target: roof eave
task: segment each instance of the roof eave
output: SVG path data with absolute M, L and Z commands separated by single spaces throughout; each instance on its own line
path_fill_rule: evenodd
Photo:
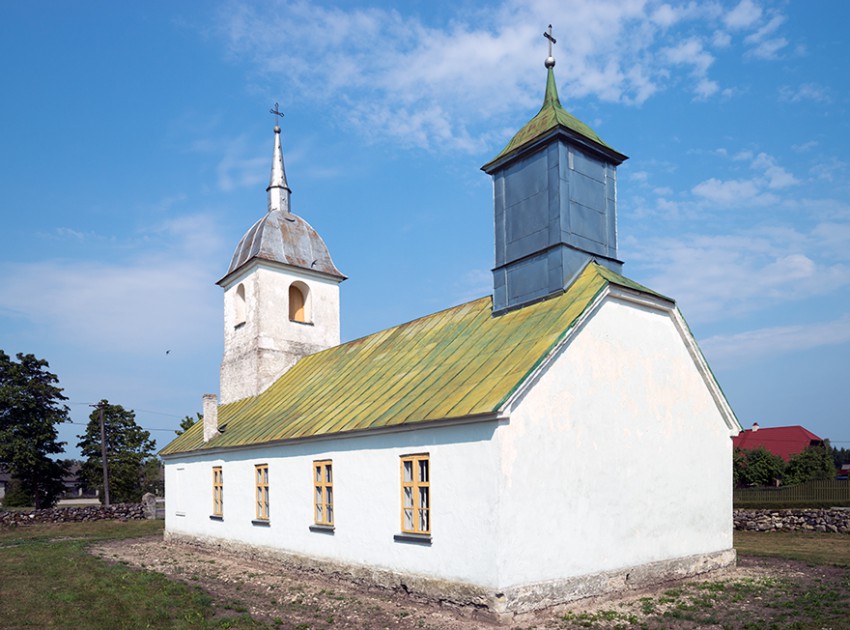
M 336 273 L 324 272 L 279 262 L 279 261 L 268 259 L 258 255 L 250 258 L 241 265 L 228 273 L 216 282 L 216 284 L 225 288 L 233 283 L 234 279 L 244 274 L 252 268 L 262 264 L 281 269 L 294 270 L 310 275 L 323 278 L 333 278 L 341 282 L 349 278 L 337 270 Z
M 595 141 L 559 123 L 557 126 L 505 153 L 498 156 L 480 168 L 485 172 L 491 175 L 497 170 L 527 154 L 532 153 L 559 136 L 564 137 L 568 142 L 577 145 L 595 155 L 611 162 L 617 167 L 629 157 L 617 151 L 608 146 Z
M 159 456 L 164 459 L 193 455 L 206 455 L 216 453 L 305 443 L 341 439 L 356 438 L 361 436 L 405 432 L 417 430 L 491 422 L 508 422 L 510 417 L 500 412 L 490 412 L 452 418 L 406 422 L 394 425 L 367 428 L 298 437 L 264 441 L 251 444 L 245 444 L 229 446 L 204 446 L 200 448 L 170 453 L 163 453 L 168 447 L 159 452 Z

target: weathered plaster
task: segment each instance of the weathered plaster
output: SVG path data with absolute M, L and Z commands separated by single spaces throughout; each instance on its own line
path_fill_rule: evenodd
M 608 297 L 569 339 L 510 411 L 510 430 L 499 431 L 502 475 L 499 582 L 505 587 L 612 570 L 686 556 L 725 551 L 732 548 L 731 493 L 731 441 L 728 428 L 674 322 L 672 314 Z
M 340 344 L 339 293 L 339 279 L 283 265 L 258 261 L 248 265 L 224 287 L 224 353 L 221 368 L 221 405 L 261 393 L 302 357 Z M 289 286 L 294 283 L 309 289 L 306 302 L 307 323 L 295 322 L 289 320 Z M 241 285 L 245 291 L 245 321 L 238 324 L 238 289 Z

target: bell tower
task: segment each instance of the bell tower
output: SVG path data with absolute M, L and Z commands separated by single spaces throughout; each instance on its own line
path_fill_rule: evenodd
M 226 275 L 217 283 L 224 289 L 224 352 L 220 374 L 220 402 L 224 404 L 260 394 L 302 357 L 340 344 L 339 285 L 346 277 L 335 267 L 324 241 L 304 219 L 291 212 L 290 203 L 291 191 L 286 180 L 281 145 L 281 127 L 274 125 L 274 146 L 266 214 L 249 229 L 237 246 Z M 276 103 L 271 113 L 281 116 Z
M 591 128 L 567 112 L 560 103 L 553 69 L 555 64 L 551 45 L 555 43 L 550 25 L 544 36 L 549 40 L 549 55 L 545 61 L 547 80 L 543 104 L 538 114 L 520 129 L 498 156 L 481 168 L 494 179 L 495 251 L 493 311 L 495 315 L 535 302 L 563 291 L 591 259 L 617 272 L 621 271 L 622 263 L 617 256 L 616 169 L 627 157 L 605 144 Z

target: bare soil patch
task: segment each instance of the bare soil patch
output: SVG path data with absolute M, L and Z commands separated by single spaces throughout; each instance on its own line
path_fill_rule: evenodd
M 424 629 L 467 630 L 493 628 L 660 627 L 668 628 L 815 627 L 850 628 L 850 616 L 844 625 L 829 615 L 831 609 L 850 610 L 850 569 L 811 565 L 789 559 L 740 557 L 738 567 L 691 579 L 629 592 L 626 596 L 590 599 L 525 615 L 500 618 L 488 612 L 422 599 L 411 594 L 358 584 L 325 574 L 289 568 L 217 551 L 151 538 L 108 541 L 95 544 L 90 550 L 102 559 L 156 572 L 206 590 L 216 601 L 217 617 L 248 613 L 256 620 L 276 628 L 311 629 Z

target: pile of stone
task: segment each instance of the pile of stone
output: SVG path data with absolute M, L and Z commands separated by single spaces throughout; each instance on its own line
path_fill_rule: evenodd
M 843 508 L 821 509 L 736 509 L 733 513 L 734 527 L 738 530 L 763 531 L 809 531 L 850 533 L 850 509 Z
M 146 518 L 144 506 L 140 504 L 127 503 L 108 506 L 98 506 L 64 507 L 27 511 L 0 511 L 0 526 L 11 526 L 26 525 L 38 523 L 54 523 L 77 522 L 105 520 L 138 520 Z

